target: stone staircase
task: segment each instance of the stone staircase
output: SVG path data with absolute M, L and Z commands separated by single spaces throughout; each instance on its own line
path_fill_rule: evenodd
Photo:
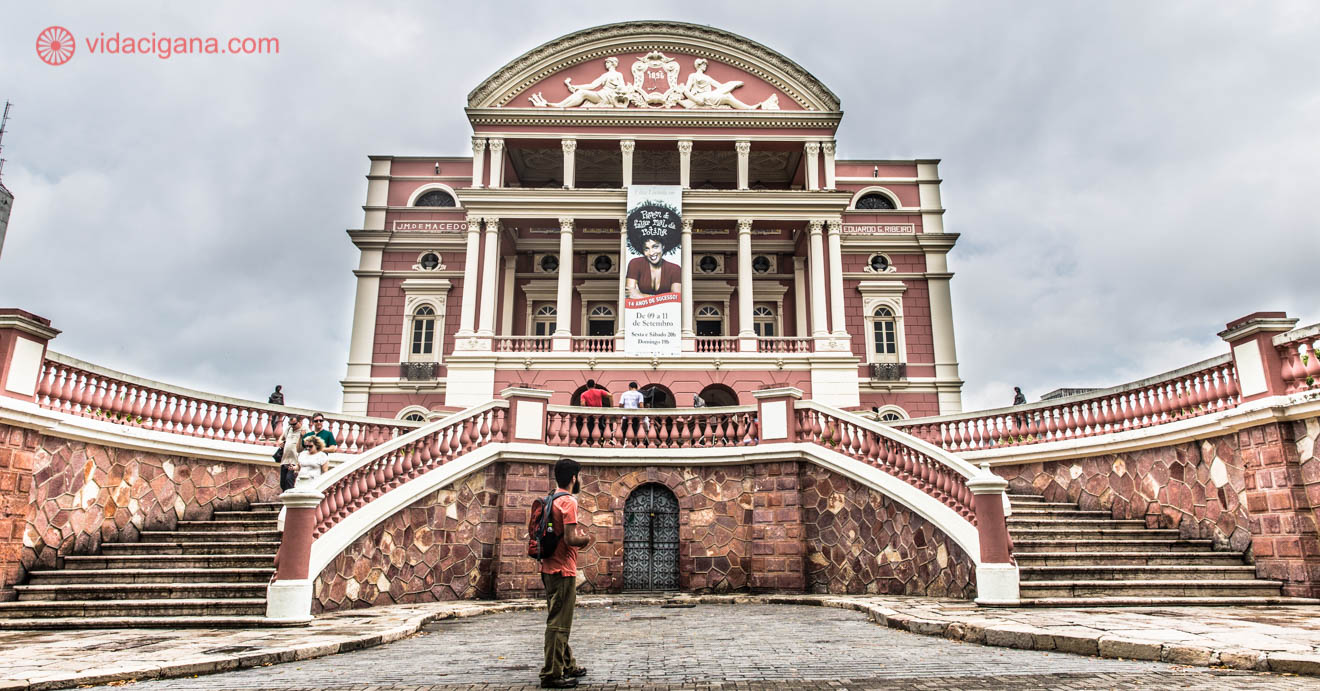
M 17 601 L 0 602 L 0 629 L 138 628 L 157 627 L 245 627 L 265 625 L 266 587 L 274 572 L 273 562 L 280 538 L 276 524 L 280 503 L 255 503 L 242 511 L 217 511 L 208 521 L 179 521 L 174 531 L 142 531 L 138 542 L 101 544 L 100 554 L 65 556 L 61 570 L 32 570 L 25 585 L 15 586 Z
M 1107 511 L 1082 511 L 1076 504 L 1047 502 L 1040 496 L 1009 494 L 1013 512 L 1007 522 L 1014 544 L 1014 556 L 1020 568 L 1022 606 L 1141 606 L 1314 604 L 1318 601 L 1283 597 L 1280 582 L 1256 578 L 1255 567 L 1247 564 L 1241 552 L 1215 551 L 1210 540 L 1182 539 L 1176 529 L 1148 529 L 1142 520 L 1113 520 Z

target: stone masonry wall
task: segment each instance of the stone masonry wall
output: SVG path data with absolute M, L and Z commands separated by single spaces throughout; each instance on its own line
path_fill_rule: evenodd
M 21 561 L 23 554 L 23 538 L 27 530 L 29 498 L 32 482 L 32 471 L 41 436 L 34 432 L 8 426 L 0 425 L 0 601 L 12 600 L 15 596 L 12 586 L 22 579 L 24 572 Z
M 808 463 L 787 462 L 721 466 L 679 467 L 595 466 L 582 469 L 579 518 L 594 540 L 579 556 L 581 592 L 620 592 L 623 587 L 623 514 L 626 497 L 641 484 L 660 483 L 674 492 L 679 505 L 679 577 L 681 590 L 697 592 L 759 591 L 904 593 L 972 597 L 972 564 L 965 554 L 920 517 L 858 484 Z M 472 598 L 537 596 L 542 592 L 538 564 L 526 556 L 526 526 L 532 501 L 550 490 L 550 464 L 510 462 L 497 464 L 426 497 L 368 532 L 317 576 L 314 608 L 320 611 L 393 603 Z

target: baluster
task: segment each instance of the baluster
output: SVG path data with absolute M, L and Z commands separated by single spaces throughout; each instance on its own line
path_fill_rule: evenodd
M 480 442 L 479 445 L 483 445 L 489 442 L 490 438 L 491 428 L 490 423 L 493 412 L 488 410 L 480 416 L 481 422 L 479 437 Z

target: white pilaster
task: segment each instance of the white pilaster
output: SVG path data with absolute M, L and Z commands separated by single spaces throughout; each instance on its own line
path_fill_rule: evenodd
M 618 348 L 622 349 L 623 338 L 626 332 L 624 315 L 625 309 L 626 268 L 628 263 L 627 232 L 627 217 L 623 216 L 619 218 L 620 239 L 619 250 L 620 263 L 619 267 L 618 298 L 616 309 L 616 336 Z
M 922 212 L 922 234 L 944 233 L 943 216 L 939 211 L 943 208 L 941 199 L 938 168 L 938 161 L 926 161 L 917 163 L 919 202 Z
M 504 266 L 503 279 L 501 323 L 499 335 L 506 336 L 512 336 L 513 312 L 516 271 L 516 256 L 503 257 Z
M 841 251 L 841 237 L 842 219 L 830 219 L 828 223 L 829 274 L 831 326 L 833 336 L 837 339 L 848 339 L 849 335 L 845 322 L 843 275 Z
M 467 220 L 468 226 L 464 267 L 462 302 L 460 316 L 460 328 L 456 334 L 458 338 L 471 337 L 475 331 L 478 291 L 477 279 L 480 257 L 480 235 L 481 227 L 480 218 L 470 215 Z
M 806 164 L 805 183 L 805 189 L 811 191 L 818 190 L 819 161 L 818 157 L 820 146 L 819 142 L 810 141 L 805 143 L 804 147 Z
M 553 350 L 571 350 L 571 316 L 573 273 L 573 240 L 574 218 L 560 218 L 559 272 L 558 276 L 556 310 L 556 327 L 553 337 Z
M 388 158 L 372 158 L 370 162 L 366 197 L 362 230 L 385 230 L 386 207 L 388 203 L 388 193 L 392 164 L 392 160 Z
M 620 140 L 620 144 L 622 159 L 622 185 L 625 189 L 632 185 L 633 169 L 633 155 L 635 147 L 635 141 L 631 139 Z
M 742 190 L 748 189 L 750 144 L 749 140 L 739 140 L 735 144 L 737 155 L 737 189 Z
M 571 190 L 575 185 L 575 152 L 577 144 L 576 139 L 568 138 L 563 138 L 561 142 L 563 154 L 563 186 Z
M 826 141 L 821 144 L 824 160 L 825 190 L 834 191 L 836 187 L 835 142 L 831 141 Z
M 496 311 L 496 294 L 499 283 L 496 275 L 498 271 L 500 252 L 500 220 L 496 217 L 485 217 L 486 233 L 482 269 L 482 284 L 478 334 L 487 337 L 493 337 Z
M 755 352 L 756 348 L 756 339 L 753 327 L 753 304 L 751 243 L 752 227 L 752 219 L 738 219 L 738 297 L 740 350 Z
M 682 351 L 694 351 L 695 347 L 692 258 L 692 233 L 693 223 L 692 219 L 684 218 L 682 227 L 681 306 L 682 314 L 681 327 Z
M 477 189 L 483 188 L 486 139 L 479 137 L 473 137 L 471 141 L 472 145 L 473 158 L 472 163 L 472 178 L 471 187 Z
M 807 314 L 808 310 L 805 263 L 805 258 L 794 256 L 793 260 L 794 264 L 794 274 L 795 336 L 804 338 L 808 333 L 808 327 Z
M 349 391 L 350 381 L 369 382 L 371 375 L 371 364 L 373 352 L 383 251 L 377 248 L 362 249 L 359 266 L 355 274 L 357 278 L 357 285 L 342 410 L 345 414 L 366 415 L 367 407 L 367 395 L 363 390 Z
M 504 151 L 505 141 L 501 138 L 492 138 L 489 140 L 490 160 L 489 187 L 493 189 L 503 187 Z
M 824 257 L 823 220 L 813 220 L 808 222 L 809 238 L 809 253 L 811 280 L 811 301 L 812 335 L 817 338 L 828 337 L 829 333 L 826 317 L 826 309 L 824 268 L 825 264 Z
M 948 272 L 946 255 L 942 252 L 927 252 L 926 257 L 928 286 L 931 316 L 933 346 L 935 361 L 935 375 L 937 379 L 959 382 L 959 389 L 947 390 L 942 387 L 939 395 L 940 415 L 962 412 L 959 371 L 956 352 L 950 290 L 950 281 L 952 274 Z
M 680 156 L 680 184 L 685 190 L 691 187 L 690 177 L 691 165 L 691 155 L 694 143 L 690 140 L 678 140 L 678 148 Z

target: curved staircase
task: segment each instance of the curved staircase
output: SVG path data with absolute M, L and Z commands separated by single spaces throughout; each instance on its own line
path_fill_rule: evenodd
M 1143 520 L 1114 520 L 1107 511 L 1083 511 L 1074 503 L 1047 502 L 1041 496 L 1009 494 L 1013 515 L 1006 520 L 1014 543 L 1014 556 L 1020 568 L 1021 605 L 1035 607 L 1233 605 L 1315 604 L 1320 601 L 1282 596 L 1280 581 L 1260 580 L 1241 552 L 1215 551 L 1210 540 L 1182 539 L 1178 530 L 1147 528 Z
M 142 531 L 138 542 L 102 543 L 100 554 L 65 556 L 62 569 L 30 571 L 26 584 L 14 586 L 18 600 L 0 603 L 0 629 L 138 628 L 147 627 L 245 627 L 265 625 L 266 586 L 274 572 L 273 561 L 281 538 L 276 526 L 280 503 L 255 503 L 240 511 L 217 511 L 209 521 L 179 521 L 174 531 Z

